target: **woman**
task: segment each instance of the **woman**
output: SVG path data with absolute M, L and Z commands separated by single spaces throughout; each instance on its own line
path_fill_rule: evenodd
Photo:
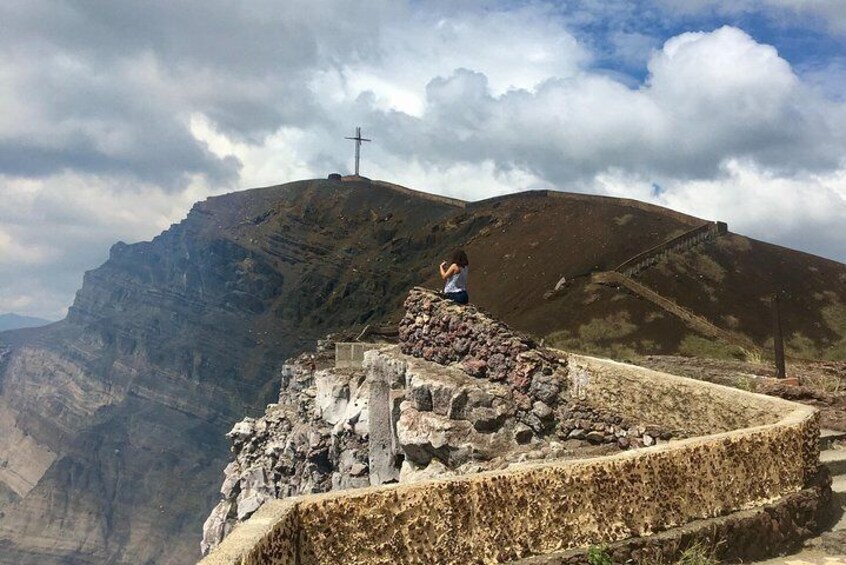
M 444 289 L 444 295 L 448 298 L 459 304 L 466 304 L 470 301 L 467 291 L 467 280 L 469 268 L 469 264 L 467 256 L 463 249 L 457 249 L 453 254 L 451 261 L 448 267 L 446 261 L 441 262 L 440 267 L 440 274 L 442 279 L 446 281 Z

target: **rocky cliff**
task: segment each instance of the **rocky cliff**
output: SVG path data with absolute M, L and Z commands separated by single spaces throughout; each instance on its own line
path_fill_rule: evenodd
M 387 189 L 365 191 L 354 183 L 305 182 L 214 198 L 196 205 L 185 220 L 148 243 L 115 245 L 106 264 L 88 273 L 66 320 L 47 328 L 0 333 L 0 563 L 185 563 L 197 556 L 201 523 L 215 502 L 216 483 L 229 455 L 224 433 L 245 414 L 258 413 L 277 393 L 284 360 L 331 329 L 367 323 L 396 309 L 402 291 L 432 262 L 433 243 L 449 237 L 429 233 L 431 226 L 454 213 L 454 206 Z M 473 223 L 454 225 L 449 233 L 465 238 Z M 403 271 L 389 271 L 389 258 L 403 256 Z
M 471 300 L 517 328 L 534 334 L 662 353 L 677 351 L 695 331 L 636 298 L 571 276 L 593 269 L 607 269 L 688 229 L 701 220 L 642 204 L 606 198 L 532 193 L 467 205 L 366 179 L 307 181 L 220 196 L 195 205 L 185 220 L 149 242 L 115 245 L 106 264 L 88 273 L 66 320 L 46 327 L 0 333 L 0 563 L 184 563 L 196 555 L 201 524 L 218 500 L 219 476 L 229 459 L 225 434 L 245 415 L 260 415 L 269 401 L 277 402 L 284 361 L 330 331 L 359 332 L 366 324 L 399 323 L 408 289 L 416 285 L 437 286 L 436 266 L 455 246 L 465 246 L 471 259 Z M 841 311 L 846 301 L 846 266 L 731 235 L 645 273 L 643 279 L 675 300 L 760 342 L 765 342 L 766 298 L 777 282 L 794 297 L 784 301 L 786 326 L 809 351 L 829 352 L 846 343 Z M 311 477 L 302 488 L 324 488 L 332 479 Z M 543 298 L 565 278 L 565 291 Z

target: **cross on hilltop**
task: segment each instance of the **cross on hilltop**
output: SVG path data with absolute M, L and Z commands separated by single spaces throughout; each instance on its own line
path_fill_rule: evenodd
M 355 137 L 345 137 L 345 139 L 351 140 L 355 140 L 355 176 L 359 176 L 360 160 L 360 150 L 362 142 L 368 142 L 372 141 L 371 139 L 361 138 L 361 128 L 356 126 L 356 133 Z

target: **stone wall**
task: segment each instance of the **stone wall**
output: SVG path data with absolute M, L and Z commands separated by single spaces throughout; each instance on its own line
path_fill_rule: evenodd
M 297 556 L 277 563 L 471 563 L 484 557 L 492 562 L 502 562 L 650 534 L 697 520 L 716 517 L 776 501 L 811 484 L 816 475 L 818 416 L 814 409 L 773 398 L 653 372 L 646 373 L 609 361 L 578 357 L 573 366 L 592 373 L 578 383 L 583 402 L 600 404 L 612 395 L 622 410 L 642 410 L 660 420 L 664 410 L 668 421 L 690 426 L 691 416 L 738 429 L 581 461 L 534 464 L 506 470 L 405 485 L 386 486 L 291 499 L 296 524 L 286 512 L 283 522 L 285 534 L 273 531 L 242 545 L 240 556 L 247 563 L 258 562 L 250 555 L 266 555 L 268 544 L 289 548 L 294 535 L 297 540 Z M 653 408 L 653 398 L 660 399 L 671 390 L 687 395 L 687 402 Z M 228 555 L 235 551 L 227 538 L 223 544 Z M 619 378 L 632 369 L 640 378 Z M 732 404 L 738 407 L 736 417 L 727 415 Z M 217 561 L 213 551 L 207 564 L 232 561 Z M 616 386 L 615 395 L 605 392 Z
M 247 418 L 235 424 L 227 436 L 231 443 L 233 458 L 224 471 L 224 479 L 220 489 L 221 499 L 210 514 L 204 525 L 201 549 L 204 554 L 268 501 L 302 494 L 368 486 L 368 385 L 360 369 L 333 369 L 329 351 L 290 358 L 283 369 L 279 403 L 269 405 L 264 415 L 257 418 Z
M 407 314 L 400 327 L 400 345 L 366 352 L 363 370 L 367 381 L 355 378 L 360 396 L 368 389 L 367 417 L 370 483 L 400 480 L 397 484 L 294 497 L 283 503 L 271 500 L 206 558 L 205 563 L 357 564 L 402 563 L 447 564 L 514 561 L 643 536 L 776 503 L 813 487 L 818 467 L 818 414 L 815 409 L 778 399 L 613 362 L 544 349 L 473 307 L 461 307 L 422 289 L 414 289 L 407 300 Z M 592 433 L 615 454 L 566 461 L 557 440 L 575 433 Z M 807 510 L 785 512 L 786 538 L 794 539 L 815 513 Z M 552 460 L 527 463 L 529 447 Z M 344 413 L 334 428 L 360 427 Z M 745 522 L 754 536 L 755 520 Z M 323 408 L 321 418 L 338 410 Z M 305 400 L 306 412 L 317 408 Z M 616 446 L 644 449 L 619 451 Z
M 552 409 L 558 404 L 567 388 L 567 358 L 538 347 L 530 337 L 513 331 L 503 323 L 488 316 L 473 306 L 460 306 L 426 289 L 416 288 L 410 292 L 405 304 L 406 313 L 399 326 L 400 345 L 402 353 L 444 365 L 457 365 L 470 376 L 509 384 L 518 412 L 518 419 L 528 423 L 532 421 L 531 412 L 538 401 Z
M 582 402 L 608 410 L 623 417 L 637 417 L 640 421 L 666 429 L 675 430 L 686 436 L 700 436 L 750 427 L 774 424 L 780 420 L 785 406 L 780 398 L 757 394 L 734 395 L 734 390 L 723 386 L 676 376 L 628 364 L 569 353 L 571 370 Z
M 817 434 L 817 415 L 814 409 L 786 402 L 771 404 L 768 400 L 763 407 L 775 409 L 781 417 L 774 423 L 581 461 L 545 463 L 502 472 L 492 472 L 408 485 L 386 486 L 293 499 L 296 516 L 297 558 L 279 563 L 303 564 L 326 563 L 472 563 L 484 558 L 491 562 L 502 562 L 650 534 L 697 520 L 720 516 L 767 503 L 803 489 L 817 473 L 809 469 L 809 462 L 817 456 L 816 448 L 803 439 Z M 268 536 L 243 550 L 246 563 L 256 562 L 249 556 L 266 550 Z M 757 395 L 724 389 L 723 394 L 752 405 L 760 399 Z

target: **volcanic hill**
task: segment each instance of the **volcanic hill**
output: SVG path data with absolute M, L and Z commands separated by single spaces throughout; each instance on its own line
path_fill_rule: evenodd
M 771 328 L 770 298 L 779 291 L 789 351 L 794 357 L 846 358 L 846 265 L 713 229 L 712 223 L 640 202 L 539 190 L 470 204 L 351 176 L 342 180 L 311 180 L 214 197 L 195 205 L 186 219 L 147 243 L 113 245 L 108 262 L 87 274 L 66 319 L 48 326 L 0 333 L 0 563 L 189 563 L 198 557 L 202 522 L 216 502 L 221 473 L 229 457 L 224 433 L 246 414 L 259 414 L 278 391 L 279 373 L 285 359 L 329 332 L 354 333 L 396 321 L 408 289 L 415 285 L 438 286 L 437 264 L 457 246 L 465 247 L 471 260 L 470 300 L 513 326 L 564 347 L 626 356 L 637 353 L 675 353 L 755 356 L 765 349 Z M 636 276 L 606 275 L 633 257 L 645 258 Z

